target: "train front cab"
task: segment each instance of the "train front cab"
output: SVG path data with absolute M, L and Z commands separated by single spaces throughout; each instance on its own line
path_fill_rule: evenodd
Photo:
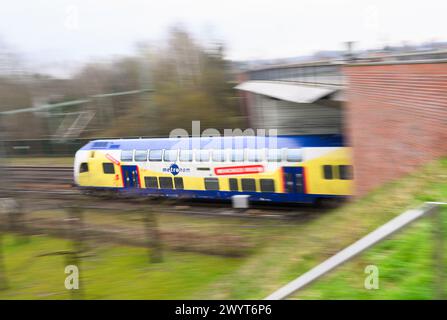
M 122 167 L 118 161 L 113 158 L 107 158 L 105 152 L 93 150 L 81 150 L 76 153 L 75 160 L 75 181 L 78 186 L 86 188 L 122 188 L 124 182 L 122 178 L 124 176 L 122 172 Z M 117 153 L 115 151 L 115 157 L 119 158 Z

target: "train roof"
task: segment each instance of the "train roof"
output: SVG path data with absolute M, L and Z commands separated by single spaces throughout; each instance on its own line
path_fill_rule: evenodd
M 172 149 L 176 148 L 183 149 L 210 149 L 233 148 L 292 148 L 315 147 L 331 147 L 344 146 L 343 136 L 334 134 L 332 135 L 304 135 L 300 136 L 286 135 L 272 137 L 254 136 L 207 137 L 162 138 L 119 139 L 94 140 L 85 145 L 81 150 L 122 150 L 143 149 Z

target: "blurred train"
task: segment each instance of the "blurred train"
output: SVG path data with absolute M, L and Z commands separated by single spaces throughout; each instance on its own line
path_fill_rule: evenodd
M 230 199 L 235 195 L 248 195 L 251 201 L 258 201 L 304 203 L 313 203 L 330 198 L 344 198 L 352 194 L 353 181 L 350 151 L 349 147 L 344 146 L 342 135 L 304 135 L 298 136 L 258 137 L 254 136 L 226 137 L 166 138 L 99 140 L 89 142 L 76 153 L 74 164 L 74 183 L 80 188 L 91 191 L 107 190 L 117 192 L 130 192 L 143 196 L 153 196 L 208 199 Z

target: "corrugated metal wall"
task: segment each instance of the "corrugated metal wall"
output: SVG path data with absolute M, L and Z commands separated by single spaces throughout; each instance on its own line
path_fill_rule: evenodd
M 340 134 L 343 132 L 342 125 L 343 118 L 341 106 L 331 102 L 335 106 L 331 106 L 320 104 L 301 104 L 273 99 L 265 96 L 254 94 L 250 94 L 253 95 L 251 109 L 252 123 L 255 128 L 272 129 L 278 129 L 278 134 Z

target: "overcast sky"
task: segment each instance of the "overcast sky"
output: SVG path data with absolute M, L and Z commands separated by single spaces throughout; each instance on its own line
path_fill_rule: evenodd
M 220 40 L 226 44 L 228 57 L 236 60 L 290 57 L 309 54 L 318 50 L 343 49 L 343 42 L 350 40 L 358 41 L 357 48 L 373 48 L 386 44 L 415 43 L 436 40 L 447 40 L 447 1 L 441 0 L 408 1 L 402 0 L 250 0 L 101 0 L 3 0 L 0 12 L 0 39 L 25 59 L 28 63 L 45 68 L 62 68 L 71 64 L 110 56 L 130 54 L 134 51 L 136 41 L 162 42 L 170 25 L 181 24 L 191 31 L 197 39 L 205 42 Z

